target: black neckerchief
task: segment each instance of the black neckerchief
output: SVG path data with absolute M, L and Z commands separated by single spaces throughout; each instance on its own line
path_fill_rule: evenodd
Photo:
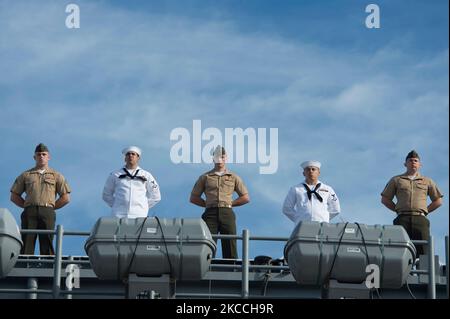
M 320 188 L 321 184 L 322 183 L 318 183 L 314 189 L 315 190 L 311 190 L 306 183 L 303 183 L 303 185 L 305 188 L 307 192 L 308 199 L 311 200 L 312 196 L 313 193 L 319 201 L 322 202 L 323 202 L 323 199 L 316 191 Z
M 134 174 L 135 175 L 131 175 L 129 171 L 124 167 L 123 170 L 125 173 L 126 174 L 119 175 L 118 178 L 120 179 L 128 177 L 133 180 L 134 179 L 138 179 L 142 181 L 142 182 L 146 182 L 148 180 L 143 176 L 137 176 L 139 170 L 138 168 Z

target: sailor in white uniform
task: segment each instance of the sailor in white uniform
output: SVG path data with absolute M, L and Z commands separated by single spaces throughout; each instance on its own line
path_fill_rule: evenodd
M 297 225 L 301 221 L 309 221 L 328 222 L 340 213 L 340 207 L 339 200 L 333 188 L 323 183 L 319 179 L 321 163 L 317 161 L 306 161 L 301 164 L 305 178 L 304 182 L 290 188 L 283 205 L 283 213 Z
M 125 156 L 125 161 L 126 165 L 122 168 L 111 173 L 105 184 L 103 192 L 103 199 L 112 209 L 112 215 L 120 218 L 125 217 L 130 218 L 147 217 L 149 209 L 156 205 L 161 199 L 159 186 L 155 179 L 150 172 L 143 170 L 138 164 L 142 153 L 141 149 L 135 146 L 131 146 L 124 149 L 122 152 Z

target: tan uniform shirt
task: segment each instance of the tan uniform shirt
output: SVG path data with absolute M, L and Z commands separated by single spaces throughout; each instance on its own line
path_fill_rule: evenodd
M 26 171 L 17 177 L 10 191 L 20 196 L 21 196 L 24 191 L 26 194 L 24 207 L 33 206 L 37 206 L 54 207 L 57 193 L 60 196 L 72 192 L 63 175 L 56 171 L 48 167 L 42 175 L 37 168 L 33 168 Z
M 206 200 L 206 207 L 232 207 L 232 195 L 235 191 L 240 197 L 249 193 L 241 178 L 237 175 L 227 170 L 222 176 L 216 175 L 213 169 L 199 177 L 192 190 L 191 195 L 200 196 L 205 192 Z
M 396 196 L 397 200 L 395 208 L 397 213 L 403 213 L 414 212 L 428 214 L 427 205 L 427 196 L 429 196 L 432 201 L 434 201 L 444 196 L 443 195 L 433 180 L 419 174 L 412 180 L 405 174 L 392 177 L 381 194 L 383 196 L 391 200 Z

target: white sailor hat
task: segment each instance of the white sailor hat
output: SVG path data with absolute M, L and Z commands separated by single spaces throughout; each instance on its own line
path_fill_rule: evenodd
M 316 167 L 320 169 L 321 167 L 321 163 L 319 161 L 311 160 L 310 161 L 306 161 L 301 164 L 301 167 L 304 169 L 308 167 Z
M 138 154 L 140 158 L 142 152 L 140 148 L 136 146 L 130 146 L 128 147 L 127 147 L 122 150 L 122 154 L 125 155 L 129 152 L 133 152 Z

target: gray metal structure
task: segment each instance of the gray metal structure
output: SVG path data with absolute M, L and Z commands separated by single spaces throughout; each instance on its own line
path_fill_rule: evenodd
M 10 212 L 6 209 L 0 208 L 0 278 L 5 276 L 11 271 L 15 264 L 20 253 L 21 248 L 23 244 L 21 238 L 20 231 L 16 222 L 14 218 Z
M 63 236 L 91 236 L 90 232 L 66 231 L 58 224 L 56 231 L 40 230 L 21 230 L 27 233 L 56 233 L 56 256 L 42 256 L 20 255 L 16 264 L 7 277 L 0 279 L 0 298 L 71 298 L 100 298 L 104 299 L 119 298 L 237 298 L 249 299 L 254 298 L 316 299 L 340 297 L 342 294 L 323 295 L 323 288 L 319 285 L 299 285 L 293 277 L 289 268 L 283 261 L 275 260 L 263 266 L 248 258 L 252 241 L 278 241 L 287 242 L 290 238 L 251 236 L 249 230 L 244 230 L 241 235 L 214 235 L 216 239 L 233 238 L 242 241 L 242 259 L 236 260 L 213 259 L 205 276 L 199 280 L 175 280 L 167 275 L 152 277 L 131 275 L 124 281 L 99 279 L 91 267 L 89 256 L 62 256 Z M 398 289 L 386 288 L 377 289 L 376 294 L 366 294 L 366 298 L 398 299 L 427 298 L 448 298 L 448 244 L 446 250 L 447 265 L 443 267 L 437 266 L 434 253 L 421 258 L 427 258 L 426 269 L 420 265 L 411 271 L 404 286 Z M 433 238 L 429 238 L 430 251 L 434 252 Z M 428 243 L 423 241 L 412 241 L 416 244 Z M 354 298 L 363 298 L 362 294 L 358 293 Z M 349 288 L 354 292 L 355 286 Z
M 339 223 L 335 224 L 314 222 L 301 222 L 295 227 L 290 238 L 285 247 L 284 254 L 293 275 L 299 284 L 306 285 L 322 285 L 331 279 L 348 284 L 360 284 L 365 282 L 368 275 L 367 266 L 371 269 L 376 269 L 379 280 L 378 286 L 382 288 L 400 288 L 405 284 L 415 260 L 416 250 L 408 235 L 402 226 L 386 225 L 375 225 L 371 226 L 354 223 Z
M 216 249 L 216 245 L 206 224 L 202 219 L 187 219 L 183 218 L 163 219 L 150 217 L 133 219 L 112 217 L 102 217 L 96 223 L 85 245 L 85 249 L 90 259 L 93 270 L 100 279 L 124 279 L 131 273 L 140 276 L 154 277 L 168 274 L 172 279 L 197 280 L 203 278 L 209 268 L 210 263 Z

